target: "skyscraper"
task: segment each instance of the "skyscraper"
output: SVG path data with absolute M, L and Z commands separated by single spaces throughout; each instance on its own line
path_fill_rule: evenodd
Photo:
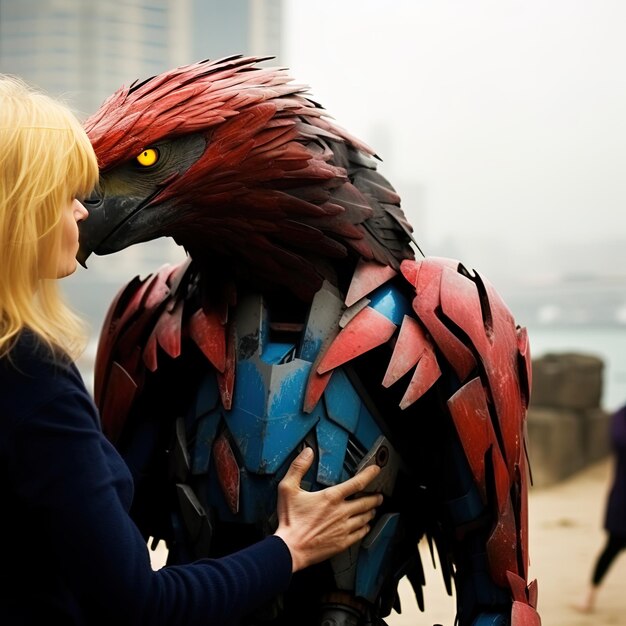
M 192 38 L 192 52 L 195 60 L 220 57 L 238 53 L 262 56 L 273 56 L 280 60 L 283 12 L 282 0 L 190 0 L 192 4 L 192 11 L 194 18 L 191 28 Z
M 106 96 L 123 84 L 128 85 L 137 79 L 141 80 L 171 67 L 203 59 L 239 53 L 278 56 L 280 52 L 282 0 L 56 0 L 0 0 L 0 72 L 17 74 L 54 95 L 64 95 L 83 114 L 89 114 L 97 108 Z

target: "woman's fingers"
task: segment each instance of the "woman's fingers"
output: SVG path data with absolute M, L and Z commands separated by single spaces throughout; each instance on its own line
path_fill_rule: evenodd
M 372 494 L 360 496 L 352 500 L 346 500 L 345 503 L 348 516 L 355 516 L 380 506 L 383 500 L 383 496 L 380 494 Z
M 362 491 L 377 477 L 381 470 L 380 466 L 374 465 L 366 467 L 351 478 L 342 483 L 329 488 L 333 494 L 337 494 L 340 499 L 344 499 L 354 495 Z
M 369 510 L 369 511 L 355 515 L 349 518 L 347 522 L 349 532 L 353 532 L 369 524 L 369 523 L 375 516 L 376 512 L 373 510 Z
M 346 524 L 346 531 L 343 538 L 343 549 L 347 548 L 356 542 L 364 538 L 371 530 L 371 522 L 375 516 L 376 512 L 372 510 L 349 519 Z
M 374 479 L 380 473 L 381 469 L 378 465 L 371 465 L 358 472 L 356 475 L 342 483 L 326 489 L 326 494 L 329 498 L 335 497 L 339 500 L 343 500 L 364 490 Z M 306 473 L 310 468 L 314 459 L 314 451 L 309 447 L 305 447 L 291 463 L 283 479 L 284 486 L 295 487 L 299 488 Z

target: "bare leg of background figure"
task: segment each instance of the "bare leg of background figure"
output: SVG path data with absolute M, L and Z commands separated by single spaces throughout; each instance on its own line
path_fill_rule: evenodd
M 576 610 L 582 613 L 591 613 L 594 611 L 596 600 L 598 588 L 597 586 L 592 585 L 587 588 L 586 593 L 581 602 L 574 604 L 573 607 Z
M 573 605 L 573 608 L 584 613 L 591 613 L 595 608 L 598 590 L 601 582 L 609 569 L 618 553 L 622 551 L 626 546 L 626 537 L 609 534 L 606 545 L 598 557 L 595 566 L 591 582 L 586 594 L 581 602 Z

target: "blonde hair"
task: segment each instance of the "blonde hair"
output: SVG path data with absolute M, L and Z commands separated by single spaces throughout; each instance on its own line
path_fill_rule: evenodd
M 62 229 L 60 225 L 63 207 L 74 198 L 88 195 L 98 180 L 98 163 L 91 144 L 77 117 L 66 105 L 34 89 L 17 77 L 0 75 L 0 355 L 6 354 L 23 328 L 31 329 L 52 348 L 60 349 L 75 359 L 85 346 L 85 325 L 64 301 L 55 278 L 56 274 L 61 251 Z

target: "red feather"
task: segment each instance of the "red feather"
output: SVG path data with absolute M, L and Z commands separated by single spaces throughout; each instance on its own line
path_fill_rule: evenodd
M 401 260 L 415 257 L 410 244 L 410 227 L 401 210 L 399 195 L 377 171 L 373 150 L 329 119 L 325 110 L 307 97 L 307 86 L 294 84 L 284 68 L 259 67 L 260 58 L 231 57 L 176 68 L 146 81 L 120 89 L 84 124 L 97 153 L 104 178 L 115 175 L 117 166 L 132 162 L 146 147 L 200 132 L 206 144 L 194 163 L 169 169 L 169 179 L 156 184 L 145 210 L 161 204 L 171 206 L 172 218 L 164 220 L 163 232 L 151 232 L 152 236 L 172 236 L 195 258 L 225 257 L 233 273 L 284 285 L 309 299 L 318 287 L 328 261 L 355 263 L 359 257 L 398 269 Z M 126 173 L 123 185 L 133 185 Z

